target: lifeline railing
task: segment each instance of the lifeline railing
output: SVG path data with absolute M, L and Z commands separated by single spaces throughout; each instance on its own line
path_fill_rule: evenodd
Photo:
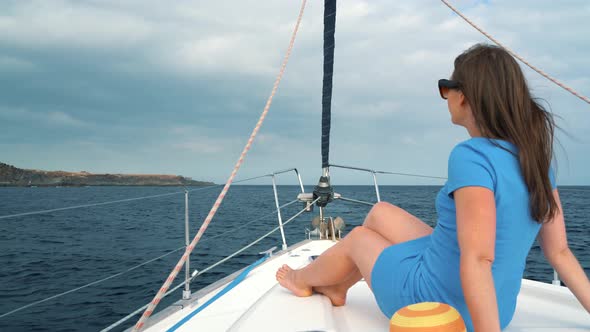
M 180 283 L 165 293 L 162 297 L 166 297 L 184 285 L 190 283 L 195 278 L 236 256 L 257 243 L 271 235 L 291 222 L 300 215 L 308 210 L 307 207 L 305 207 L 286 221 L 281 224 L 249 244 L 214 264 L 200 271 L 196 271 L 186 280 Z M 151 304 L 148 303 L 109 326 L 100 331 L 103 332 L 107 332 L 120 325 L 145 310 Z M 282 206 L 285 207 L 299 200 L 295 200 Z M 315 204 L 319 198 L 317 198 L 311 204 Z
M 346 166 L 333 164 L 329 164 L 330 167 L 340 168 L 352 170 L 356 170 L 371 173 L 373 178 L 373 181 L 375 188 L 377 198 L 377 202 L 381 201 L 379 188 L 377 181 L 377 174 L 383 174 L 396 175 L 407 176 L 427 178 L 436 179 L 447 179 L 446 177 L 432 176 L 415 174 L 405 173 L 391 172 L 383 171 L 379 171 L 371 169 L 351 166 Z
M 0 315 L 0 319 L 6 317 L 23 310 L 37 305 L 81 290 L 101 283 L 123 275 L 146 265 L 154 262 L 186 248 L 186 240 L 189 235 L 189 220 L 188 216 L 189 208 L 189 193 L 223 186 L 221 185 L 212 185 L 199 188 L 189 189 L 186 187 L 181 191 L 152 195 L 102 202 L 77 205 L 52 209 L 33 211 L 0 216 L 0 219 L 5 219 L 44 214 L 53 212 L 108 205 L 163 197 L 174 195 L 178 195 L 184 193 L 185 213 L 185 246 L 174 249 L 164 254 L 146 261 L 134 266 L 101 279 L 96 280 L 86 284 L 19 307 Z M 285 204 L 279 205 L 275 176 L 286 172 L 295 171 L 296 177 L 303 193 L 304 189 L 300 175 L 296 167 L 268 174 L 235 181 L 233 183 L 242 183 L 260 178 L 269 177 L 273 177 L 273 190 L 277 209 L 245 223 L 240 226 L 219 234 L 202 240 L 209 241 L 214 239 L 236 231 L 276 213 L 280 216 L 280 210 L 285 208 L 298 202 L 296 199 Z M 189 259 L 184 266 L 186 270 L 184 286 L 183 299 L 190 298 L 190 283 L 186 280 L 191 280 L 195 277 L 189 275 L 190 267 Z M 282 221 L 279 226 L 283 237 L 283 247 L 286 246 Z
M 61 293 L 50 296 L 41 300 L 35 301 L 2 314 L 0 314 L 0 319 L 36 305 L 64 296 L 98 284 L 120 276 L 137 269 L 150 263 L 154 262 L 179 251 L 186 248 L 183 246 L 170 251 L 164 254 L 141 263 L 125 270 L 72 289 Z M 160 194 L 152 195 L 95 203 L 84 204 L 58 208 L 18 213 L 0 216 L 0 219 L 5 219 L 44 214 L 61 211 L 100 206 L 157 198 L 181 194 L 182 192 L 171 192 Z M 185 187 L 185 204 L 188 204 L 188 193 L 191 192 L 205 190 L 221 186 L 219 185 L 214 185 L 193 189 L 189 189 Z M 247 181 L 250 179 L 245 179 L 237 182 Z
M 78 205 L 73 206 L 42 210 L 20 213 L 13 214 L 0 216 L 0 220 L 3 219 L 14 218 L 18 217 L 36 215 L 68 210 L 90 207 L 101 206 L 133 201 L 162 197 L 180 194 L 184 192 L 170 192 L 172 193 L 167 193 L 145 196 L 125 199 L 110 201 Z M 222 186 L 220 185 L 213 185 L 200 188 L 188 190 L 185 186 L 185 191 L 187 190 L 190 192 L 203 190 Z M 246 181 L 250 179 L 246 179 L 241 181 Z

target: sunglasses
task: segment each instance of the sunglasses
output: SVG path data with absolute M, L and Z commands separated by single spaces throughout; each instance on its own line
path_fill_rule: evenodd
M 446 100 L 448 97 L 448 93 L 450 89 L 460 89 L 461 85 L 460 82 L 446 79 L 440 79 L 438 82 L 439 93 L 440 93 L 441 98 Z

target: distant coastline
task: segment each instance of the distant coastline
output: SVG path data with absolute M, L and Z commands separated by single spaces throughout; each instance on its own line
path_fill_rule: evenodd
M 36 186 L 40 187 L 57 186 L 203 186 L 214 185 L 214 182 L 201 181 L 197 181 L 190 178 L 177 175 L 145 174 L 93 174 L 85 171 L 77 172 L 32 170 L 28 169 L 22 169 L 0 162 L 0 187 L 19 187 Z

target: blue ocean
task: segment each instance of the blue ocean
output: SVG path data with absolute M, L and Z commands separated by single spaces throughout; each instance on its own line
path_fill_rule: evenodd
M 184 189 L 175 187 L 54 187 L 48 188 L 0 188 L 0 217 L 28 212 L 122 200 L 123 202 L 0 219 L 0 316 L 23 306 L 111 276 L 167 253 L 171 254 L 128 272 L 96 284 L 0 318 L 0 331 L 92 331 L 104 328 L 149 302 L 180 258 L 185 241 L 185 204 Z M 277 226 L 278 222 L 272 187 L 235 185 L 230 190 L 213 221 L 192 254 L 191 269 L 202 270 L 260 237 Z M 565 215 L 569 245 L 586 272 L 590 272 L 590 205 L 590 187 L 559 187 Z M 398 205 L 434 227 L 436 221 L 435 198 L 440 186 L 380 186 L 381 199 Z M 281 245 L 281 232 L 276 232 L 235 258 L 195 279 L 190 286 L 195 291 L 255 261 L 261 251 Z M 189 194 L 190 239 L 195 235 L 222 187 L 192 188 Z M 344 217 L 348 230 L 361 223 L 370 206 L 336 200 L 327 207 L 327 215 Z M 529 255 L 524 278 L 551 283 L 553 272 L 536 242 Z M 288 245 L 302 241 L 313 217 L 319 212 L 315 210 L 303 214 L 285 227 Z M 338 186 L 334 189 L 345 198 L 376 202 L 374 186 Z M 281 205 L 293 201 L 301 189 L 297 186 L 278 186 Z M 281 210 L 283 221 L 303 209 L 303 203 L 295 203 Z M 181 298 L 180 289 L 159 304 L 159 310 Z M 116 331 L 132 326 L 139 317 L 134 317 Z M 127 199 L 166 194 L 170 195 L 138 200 Z M 183 271 L 173 285 L 179 284 L 184 275 Z

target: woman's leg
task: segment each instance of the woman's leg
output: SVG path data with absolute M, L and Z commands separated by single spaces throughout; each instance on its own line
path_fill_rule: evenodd
M 429 235 L 433 232 L 432 227 L 406 211 L 392 204 L 385 202 L 380 202 L 375 204 L 368 214 L 362 225 L 378 233 L 393 244 L 405 242 Z
M 285 287 L 291 290 L 298 296 L 310 296 L 313 290 L 329 297 L 334 305 L 341 305 L 345 303 L 347 290 L 364 276 L 369 286 L 372 268 L 380 252 L 388 246 L 430 235 L 433 231 L 431 227 L 423 222 L 418 218 L 398 207 L 386 202 L 379 202 L 373 207 L 365 219 L 362 229 L 369 230 L 377 237 L 384 241 L 386 245 L 378 250 L 377 256 L 372 259 L 370 269 L 363 271 L 348 259 L 344 265 L 338 257 L 342 251 L 336 248 L 356 231 L 359 227 L 355 228 L 352 232 L 339 243 L 328 250 L 312 263 L 302 270 L 295 271 L 284 265 L 277 273 L 277 279 Z M 316 279 L 321 283 L 311 284 L 295 280 L 300 272 L 311 267 L 313 277 L 317 270 L 328 270 L 334 273 L 335 279 Z M 362 255 L 364 250 L 360 247 L 356 251 Z M 329 281 L 336 281 L 330 285 Z M 327 258 L 321 259 L 328 254 Z
M 363 225 L 379 234 L 392 244 L 396 244 L 408 241 L 432 234 L 433 229 L 418 218 L 396 206 L 386 202 L 379 202 L 371 209 L 366 218 Z M 358 269 L 353 272 L 339 284 L 315 287 L 312 289 L 327 296 L 331 299 L 333 305 L 339 306 L 345 304 L 347 290 L 363 278 Z
M 327 250 L 314 261 L 302 269 L 294 270 L 285 265 L 277 271 L 277 279 L 282 286 L 290 290 L 297 296 L 311 296 L 313 287 L 337 285 L 347 281 L 358 281 L 359 272 L 370 286 L 371 280 L 371 272 L 379 254 L 387 247 L 391 245 L 389 241 L 374 231 L 363 226 L 359 226 L 352 230 L 345 238 Z
M 362 279 L 362 276 L 358 269 L 356 269 L 342 282 L 338 284 L 334 285 L 326 286 L 321 286 L 313 287 L 313 291 L 324 295 L 328 297 L 331 301 L 334 306 L 341 306 L 345 304 L 348 290 L 353 286 L 360 280 Z

